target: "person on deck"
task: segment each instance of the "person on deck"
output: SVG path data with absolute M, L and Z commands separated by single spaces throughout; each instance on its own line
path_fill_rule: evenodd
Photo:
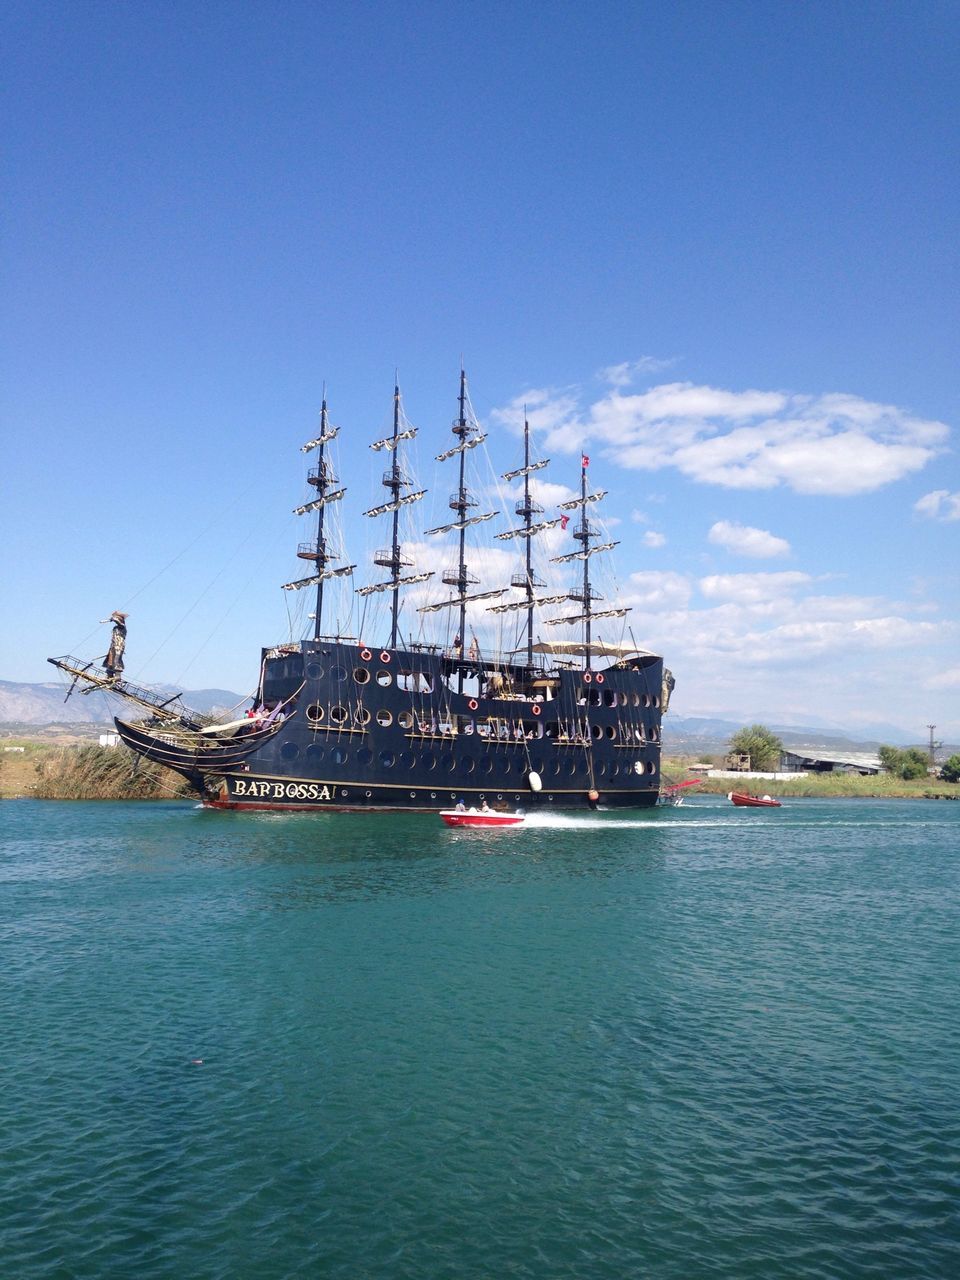
M 102 623 L 110 622 L 114 624 L 108 651 L 103 660 L 104 669 L 108 679 L 114 680 L 122 673 L 124 665 L 123 658 L 125 647 L 127 631 L 126 622 L 127 615 L 119 611 L 114 611 L 107 620 L 102 620 Z

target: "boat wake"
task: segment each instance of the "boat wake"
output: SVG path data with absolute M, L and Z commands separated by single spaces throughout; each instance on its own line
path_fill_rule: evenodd
M 686 815 L 668 818 L 664 816 L 641 819 L 625 819 L 615 814 L 583 816 L 540 813 L 527 814 L 524 825 L 526 829 L 576 830 L 593 829 L 621 830 L 628 829 L 646 829 L 676 827 L 680 822 L 685 827 L 697 826 L 702 827 L 727 825 L 722 818 L 690 819 Z

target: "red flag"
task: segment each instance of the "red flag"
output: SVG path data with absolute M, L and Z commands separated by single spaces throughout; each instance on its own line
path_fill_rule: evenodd
M 581 465 L 584 470 L 589 467 L 590 460 L 588 455 L 582 454 L 581 461 Z
M 561 527 L 562 531 L 565 531 L 568 525 L 570 520 L 569 516 L 564 514 L 560 516 Z

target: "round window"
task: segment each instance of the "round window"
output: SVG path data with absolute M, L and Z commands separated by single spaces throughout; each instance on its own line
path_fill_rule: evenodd
M 306 666 L 305 673 L 308 679 L 315 680 L 319 679 L 323 676 L 324 672 L 323 668 L 317 663 L 310 663 Z
M 312 744 L 307 747 L 305 754 L 306 758 L 311 761 L 318 762 L 324 760 L 325 748 L 319 744 Z
M 294 742 L 285 742 L 281 748 L 280 753 L 281 758 L 286 761 L 291 761 L 295 760 L 299 757 L 300 751 L 298 744 Z
M 397 720 L 400 727 L 406 730 L 410 730 L 413 726 L 414 721 L 413 714 L 407 710 L 398 715 Z
M 342 725 L 347 720 L 348 712 L 343 706 L 337 705 L 330 709 L 330 716 L 331 722 L 338 725 Z
M 333 681 L 341 682 L 347 679 L 347 672 L 343 667 L 335 666 L 330 670 L 330 676 Z
M 354 670 L 353 675 L 355 682 L 359 685 L 364 685 L 370 681 L 370 673 L 368 669 L 364 667 L 359 667 Z
M 385 709 L 380 709 L 377 713 L 376 718 L 377 724 L 382 727 L 389 727 L 393 722 L 393 717 L 391 712 Z
M 381 751 L 379 758 L 382 766 L 386 768 L 392 768 L 395 764 L 396 758 L 394 753 L 390 751 Z
M 391 685 L 393 680 L 392 672 L 384 669 L 379 669 L 376 675 L 376 681 L 379 686 L 383 687 L 387 687 Z
M 306 709 L 306 716 L 309 722 L 314 724 L 318 724 L 323 721 L 325 714 L 324 708 L 319 703 L 312 703 Z
M 348 757 L 345 749 L 338 746 L 333 749 L 331 753 L 331 757 L 334 763 L 338 765 L 342 765 L 346 763 Z
M 368 748 L 364 746 L 357 751 L 357 761 L 362 766 L 366 766 L 370 764 L 373 758 L 372 751 Z

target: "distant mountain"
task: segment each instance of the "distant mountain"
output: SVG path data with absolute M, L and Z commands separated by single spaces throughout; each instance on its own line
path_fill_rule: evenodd
M 880 744 L 899 745 L 917 745 L 903 731 L 893 726 L 868 726 L 868 730 L 880 728 L 886 731 L 873 736 L 864 736 L 863 729 L 858 733 L 842 730 L 833 725 L 826 728 L 821 725 L 785 725 L 759 715 L 727 719 L 715 717 L 677 716 L 670 712 L 663 718 L 662 735 L 664 751 L 669 754 L 717 754 L 725 750 L 731 736 L 746 725 L 761 722 L 778 735 L 787 748 L 808 747 L 841 751 L 875 751 Z
M 0 724 L 39 726 L 54 724 L 112 724 L 118 700 L 97 692 L 85 695 L 78 687 L 68 701 L 64 701 L 68 685 L 59 682 L 23 683 L 0 681 Z M 205 713 L 213 713 L 230 709 L 247 700 L 242 695 L 219 689 L 183 691 L 183 701 L 189 708 Z M 172 686 L 158 686 L 162 692 L 176 693 Z

